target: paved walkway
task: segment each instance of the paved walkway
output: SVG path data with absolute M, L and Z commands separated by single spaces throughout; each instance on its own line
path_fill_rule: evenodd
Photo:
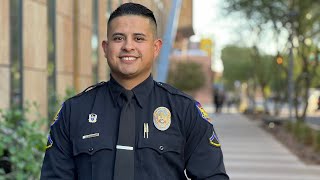
M 246 117 L 236 113 L 228 114 L 213 114 L 209 107 L 207 111 L 208 111 L 214 119 L 214 125 L 221 143 L 227 172 L 232 180 L 320 180 L 320 166 L 308 165 L 305 164 L 301 161 L 284 146 L 278 142 L 275 138 L 260 128 L 258 123 L 247 119 Z

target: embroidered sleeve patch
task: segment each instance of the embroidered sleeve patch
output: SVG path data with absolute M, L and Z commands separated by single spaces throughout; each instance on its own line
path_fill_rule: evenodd
M 210 138 L 209 139 L 209 143 L 214 146 L 216 147 L 220 147 L 221 145 L 217 136 L 217 135 L 213 129 L 213 132 Z
M 201 117 L 205 120 L 211 123 L 212 121 L 208 114 L 204 109 L 200 103 L 198 102 L 196 102 L 196 106 Z

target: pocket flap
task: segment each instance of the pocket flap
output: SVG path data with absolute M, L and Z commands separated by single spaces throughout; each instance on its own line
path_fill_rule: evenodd
M 114 146 L 113 139 L 110 137 L 106 137 L 101 136 L 97 137 L 84 139 L 82 137 L 75 140 L 73 144 L 73 155 L 76 156 L 82 153 L 85 153 L 91 155 L 98 151 L 105 149 L 110 150 L 114 150 Z
M 180 136 L 169 134 L 164 133 L 160 132 L 161 133 L 156 132 L 158 133 L 149 133 L 149 137 L 147 138 L 140 138 L 138 144 L 138 149 L 145 148 L 150 148 L 156 151 L 161 154 L 161 153 L 172 152 L 181 153 L 183 149 L 183 138 Z

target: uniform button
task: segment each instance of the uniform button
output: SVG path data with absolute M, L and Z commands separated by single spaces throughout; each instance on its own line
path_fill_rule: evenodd
M 162 151 L 164 150 L 164 147 L 163 146 L 159 146 L 159 150 Z
M 90 152 L 91 152 L 95 149 L 93 148 L 92 147 L 87 150 Z

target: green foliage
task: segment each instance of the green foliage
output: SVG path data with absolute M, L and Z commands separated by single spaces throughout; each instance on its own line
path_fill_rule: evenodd
M 234 83 L 235 81 L 239 81 L 244 82 L 251 78 L 253 74 L 253 62 L 251 59 L 251 55 L 252 51 L 251 48 L 238 47 L 236 46 L 231 45 L 226 47 L 222 50 L 221 57 L 222 60 L 224 65 L 224 72 L 223 76 L 226 89 L 230 90 L 234 87 Z
M 260 33 L 272 30 L 275 38 L 269 40 L 278 43 L 278 53 L 283 49 L 288 49 L 279 43 L 280 37 L 283 37 L 283 32 L 287 32 L 288 36 L 292 34 L 294 41 L 298 40 L 294 43 L 295 47 L 293 49 L 294 55 L 293 59 L 294 63 L 293 76 L 295 87 L 295 100 L 302 96 L 304 102 L 307 102 L 308 98 L 308 91 L 310 88 L 319 86 L 320 74 L 319 59 L 316 61 L 317 55 L 310 59 L 310 55 L 318 54 L 319 50 L 319 45 L 320 28 L 319 24 L 320 18 L 319 13 L 320 1 L 308 0 L 254 0 L 256 1 L 248 0 L 226 0 L 226 13 L 231 14 L 233 12 L 237 12 L 245 16 L 253 29 L 258 29 L 260 38 L 263 38 L 264 33 Z M 297 113 L 297 117 L 304 120 L 306 115 L 307 103 L 305 103 L 303 109 L 304 109 L 301 113 Z M 281 87 L 281 82 L 273 82 L 273 86 Z M 288 72 L 288 63 L 283 64 L 284 69 Z M 280 53 L 289 54 L 288 50 Z M 291 43 L 288 37 L 288 44 L 292 44 Z
M 304 144 L 309 145 L 311 145 L 314 141 L 315 135 L 314 137 L 314 132 L 308 125 L 304 124 L 303 131 L 303 137 L 302 137 Z
M 63 96 L 63 101 L 71 97 L 76 95 L 76 90 L 74 88 L 70 88 L 70 87 L 66 89 L 66 92 L 64 98 Z
M 282 94 L 286 94 L 287 90 L 286 91 L 287 85 L 287 74 L 284 68 L 282 66 L 284 65 L 280 65 L 275 62 L 275 59 L 274 62 L 271 66 L 270 69 L 271 70 L 270 74 L 272 77 L 270 82 L 270 86 L 273 91 L 274 92 L 280 96 Z
M 292 122 L 287 122 L 285 125 L 286 130 L 294 135 L 300 143 L 301 143 L 312 146 L 315 150 L 320 152 L 320 131 L 318 130 L 313 129 L 307 125 L 307 124 L 300 120 L 294 123 Z
M 317 152 L 320 152 L 320 131 L 317 131 L 314 133 L 315 135 L 313 146 Z
M 226 12 L 235 11 L 239 11 L 243 13 L 246 17 L 247 18 L 252 20 L 256 23 L 254 24 L 266 23 L 271 20 L 275 20 L 273 21 L 279 20 L 279 18 L 286 16 L 285 12 L 288 12 L 288 8 L 286 4 L 289 1 L 285 0 L 254 0 L 256 1 L 248 0 L 226 0 Z
M 76 95 L 76 90 L 73 88 L 68 87 L 65 92 L 65 93 L 64 97 L 57 97 L 57 96 L 55 91 L 50 91 L 49 96 L 48 116 L 50 120 L 54 117 L 57 112 L 57 111 L 60 107 L 62 103 L 63 102 L 67 99 L 75 95 Z M 52 122 L 50 121 L 47 123 L 51 124 Z
M 200 64 L 194 62 L 186 61 L 184 62 L 179 62 L 175 64 L 174 64 L 173 68 L 170 69 L 168 77 L 168 83 L 181 90 L 189 92 L 200 88 L 204 85 L 206 77 L 205 77 L 204 73 Z
M 305 133 L 305 126 L 306 126 L 303 122 L 299 121 L 297 121 L 294 126 L 294 134 L 299 141 L 302 142 L 304 141 Z
M 17 108 L 12 108 L 6 111 L 0 111 L 0 161 L 6 162 L 5 168 L 4 167 L 0 168 L 0 179 L 15 179 L 19 180 L 32 179 L 39 179 L 40 171 L 45 148 L 46 144 L 46 136 L 44 132 L 40 130 L 43 126 L 46 120 L 41 118 L 33 120 L 34 121 L 27 120 L 26 114 L 32 105 L 27 105 L 27 108 L 23 112 Z M 3 169 L 10 169 L 10 173 L 5 174 Z
M 287 122 L 284 123 L 284 124 L 286 131 L 291 132 L 293 131 L 293 124 L 289 121 Z

